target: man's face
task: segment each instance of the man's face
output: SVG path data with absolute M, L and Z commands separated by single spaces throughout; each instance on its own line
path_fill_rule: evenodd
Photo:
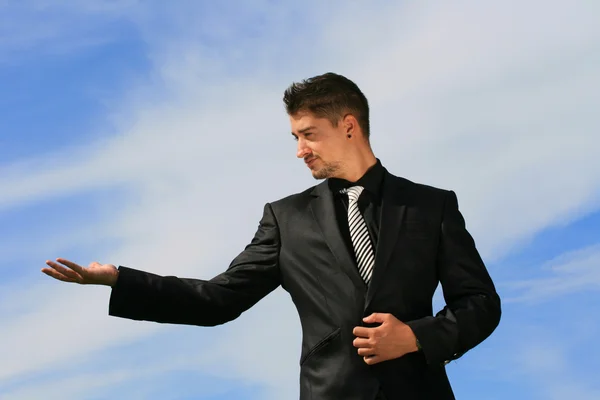
M 311 112 L 300 112 L 290 116 L 292 134 L 298 142 L 297 157 L 303 159 L 310 170 L 315 179 L 323 179 L 334 177 L 339 174 L 344 164 L 344 156 L 347 145 L 346 136 L 344 124 L 340 121 L 335 128 L 328 119 L 315 117 Z

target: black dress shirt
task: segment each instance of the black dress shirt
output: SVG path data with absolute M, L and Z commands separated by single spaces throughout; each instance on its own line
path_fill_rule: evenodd
M 348 195 L 344 193 L 340 193 L 341 190 L 354 186 L 361 186 L 365 188 L 359 198 L 358 203 L 359 209 L 365 220 L 373 246 L 374 252 L 377 247 L 379 232 L 381 209 L 381 193 L 385 170 L 378 158 L 377 163 L 373 166 L 356 182 L 350 182 L 346 180 L 337 178 L 330 178 L 328 184 L 333 193 L 336 216 L 340 229 L 342 235 L 350 253 L 356 262 L 355 254 L 351 240 L 348 221 Z

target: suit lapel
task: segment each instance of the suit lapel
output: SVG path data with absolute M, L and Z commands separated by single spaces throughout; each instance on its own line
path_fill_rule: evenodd
M 312 195 L 315 197 L 310 204 L 313 215 L 324 236 L 327 243 L 342 270 L 352 281 L 357 288 L 364 292 L 366 288 L 365 284 L 360 275 L 353 259 L 345 243 L 341 234 L 335 212 L 333 195 L 327 186 L 327 180 L 313 188 Z
M 401 181 L 391 174 L 386 173 L 383 184 L 381 212 L 379 224 L 379 237 L 375 259 L 375 264 L 365 303 L 365 309 L 368 308 L 374 296 L 378 289 L 385 280 L 385 272 L 389 265 L 391 255 L 397 242 L 402 223 L 405 217 L 406 210 L 406 206 L 403 200 Z

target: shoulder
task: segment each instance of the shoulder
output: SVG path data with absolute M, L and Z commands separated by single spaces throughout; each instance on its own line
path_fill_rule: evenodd
M 409 180 L 405 178 L 399 177 L 390 174 L 386 179 L 386 185 L 389 183 L 391 187 L 401 188 L 394 191 L 396 199 L 407 206 L 412 218 L 417 218 L 429 221 L 436 225 L 444 218 L 444 214 L 449 210 L 454 210 L 458 209 L 457 199 L 455 192 L 451 190 Z
M 316 191 L 324 189 L 323 185 L 326 183 L 324 182 L 310 187 L 302 191 L 288 195 L 284 197 L 271 201 L 268 203 L 275 212 L 279 212 L 287 210 L 298 210 L 304 208 L 308 204 L 310 200 L 313 196 Z
M 386 178 L 386 184 L 389 184 L 420 198 L 430 198 L 443 199 L 454 191 L 442 188 L 418 182 L 412 181 L 406 178 L 397 176 L 387 171 Z
M 436 214 L 440 212 L 445 212 L 445 210 L 454 210 L 459 208 L 458 199 L 454 190 L 434 186 L 427 184 L 412 181 L 403 177 L 396 176 L 388 172 L 386 179 L 386 186 L 389 184 L 392 189 L 395 188 L 397 189 L 392 191 L 401 199 L 414 208 L 419 209 L 428 213 L 432 213 Z

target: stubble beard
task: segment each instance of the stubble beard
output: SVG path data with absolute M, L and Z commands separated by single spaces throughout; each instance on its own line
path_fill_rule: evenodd
M 323 167 L 319 169 L 312 172 L 312 176 L 317 180 L 330 178 L 335 176 L 337 172 L 341 170 L 341 166 L 339 162 L 330 162 L 328 163 L 324 163 Z

